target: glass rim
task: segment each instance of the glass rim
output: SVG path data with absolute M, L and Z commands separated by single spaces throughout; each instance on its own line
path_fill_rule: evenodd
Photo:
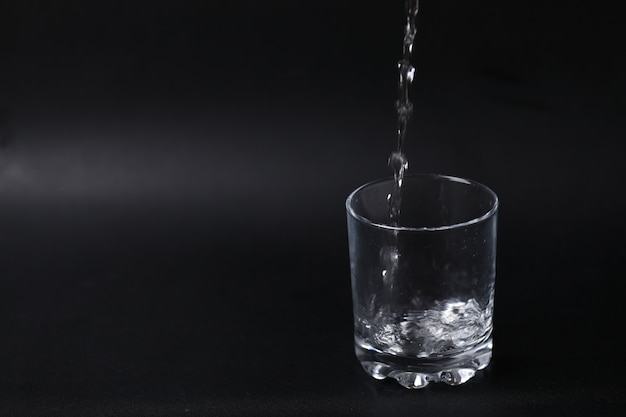
M 473 180 L 448 175 L 438 174 L 413 174 L 405 176 L 405 178 L 414 178 L 418 177 L 429 178 L 439 180 L 443 179 L 448 181 L 455 182 L 478 187 L 482 189 L 492 196 L 494 201 L 490 209 L 482 215 L 466 221 L 447 225 L 432 227 L 419 227 L 395 226 L 388 224 L 375 222 L 361 215 L 356 213 L 352 207 L 351 203 L 356 194 L 364 189 L 383 182 L 393 181 L 393 177 L 387 177 L 374 180 L 364 184 L 355 189 L 347 198 L 345 204 L 347 212 L 354 218 L 366 224 L 377 228 L 395 231 L 422 232 L 430 232 L 452 230 L 480 223 L 494 216 L 498 210 L 499 204 L 499 200 L 497 194 L 491 189 L 483 184 Z

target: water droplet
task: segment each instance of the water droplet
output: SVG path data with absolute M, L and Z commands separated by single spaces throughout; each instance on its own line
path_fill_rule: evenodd
M 409 164 L 408 160 L 404 154 L 400 152 L 393 152 L 389 158 L 388 163 L 390 167 L 394 172 L 399 172 L 400 170 L 404 170 L 408 169 Z
M 398 65 L 400 79 L 400 83 L 406 82 L 411 83 L 413 80 L 415 69 L 408 60 L 404 59 L 400 61 L 399 60 Z

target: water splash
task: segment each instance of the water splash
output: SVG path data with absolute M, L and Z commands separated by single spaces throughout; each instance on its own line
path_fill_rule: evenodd
M 400 314 L 391 314 L 385 309 L 372 313 L 367 317 L 358 318 L 358 329 L 360 336 L 375 349 L 385 353 L 423 358 L 457 353 L 472 348 L 488 339 L 492 331 L 493 292 L 485 309 L 481 307 L 480 303 L 472 298 L 466 301 L 455 299 L 440 300 L 435 302 L 426 310 L 410 310 Z

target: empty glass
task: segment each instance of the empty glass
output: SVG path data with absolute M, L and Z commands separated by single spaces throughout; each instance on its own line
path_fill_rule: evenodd
M 355 190 L 346 201 L 353 298 L 355 352 L 366 372 L 376 379 L 393 378 L 406 388 L 420 388 L 439 380 L 452 385 L 464 383 L 489 364 L 492 353 L 492 325 L 496 256 L 496 230 L 498 199 L 494 192 L 479 183 L 459 178 L 437 175 L 406 176 L 402 186 L 400 211 L 394 221 L 390 222 L 388 198 L 394 189 L 394 180 L 390 178 L 372 182 Z

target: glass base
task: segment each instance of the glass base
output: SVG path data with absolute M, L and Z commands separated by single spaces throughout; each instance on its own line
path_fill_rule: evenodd
M 414 389 L 426 387 L 430 382 L 443 382 L 449 385 L 460 385 L 471 379 L 477 371 L 484 369 L 489 365 L 492 355 L 492 338 L 469 350 L 455 355 L 432 359 L 411 358 L 392 355 L 376 351 L 355 337 L 355 349 L 357 357 L 365 371 L 374 378 L 380 380 L 387 378 L 392 378 L 405 388 Z

